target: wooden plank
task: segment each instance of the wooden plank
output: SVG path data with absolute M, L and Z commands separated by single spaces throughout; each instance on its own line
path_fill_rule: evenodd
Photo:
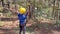
M 19 19 L 17 18 L 0 18 L 2 22 L 3 21 L 14 21 Z

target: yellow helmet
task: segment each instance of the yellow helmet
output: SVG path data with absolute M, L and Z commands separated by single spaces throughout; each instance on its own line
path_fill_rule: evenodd
M 19 9 L 20 14 L 22 14 L 26 13 L 26 9 L 22 7 L 20 8 Z

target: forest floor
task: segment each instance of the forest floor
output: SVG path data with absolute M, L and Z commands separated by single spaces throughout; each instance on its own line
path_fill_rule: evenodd
M 39 26 L 39 24 L 35 25 L 32 24 L 34 24 L 33 21 L 34 20 L 29 20 L 27 24 L 26 23 L 27 31 L 26 29 L 26 34 L 60 34 L 60 30 L 59 32 L 60 28 L 55 30 L 54 29 L 52 26 L 48 26 L 48 29 L 47 27 L 43 27 L 43 24 L 41 28 L 38 28 L 42 25 Z M 19 26 L 18 28 L 19 24 L 19 20 L 15 20 L 17 21 L 0 21 L 0 34 L 19 34 Z M 44 22 L 43 20 L 42 22 Z M 46 21 L 45 20 L 45 22 L 46 22 Z M 51 22 L 51 21 L 50 20 L 50 22 Z

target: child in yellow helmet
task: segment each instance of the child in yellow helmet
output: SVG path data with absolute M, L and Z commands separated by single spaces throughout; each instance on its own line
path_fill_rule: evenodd
M 19 9 L 19 11 L 18 15 L 19 21 L 20 32 L 18 33 L 22 34 L 21 33 L 23 30 L 23 34 L 25 34 L 26 28 L 26 21 L 28 13 L 27 11 L 26 13 L 26 9 L 22 7 Z

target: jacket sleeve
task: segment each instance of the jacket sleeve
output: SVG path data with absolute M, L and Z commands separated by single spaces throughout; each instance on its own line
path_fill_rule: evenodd
M 18 19 L 20 19 L 20 14 L 18 14 Z
M 27 17 L 28 13 L 28 11 L 26 14 Z

